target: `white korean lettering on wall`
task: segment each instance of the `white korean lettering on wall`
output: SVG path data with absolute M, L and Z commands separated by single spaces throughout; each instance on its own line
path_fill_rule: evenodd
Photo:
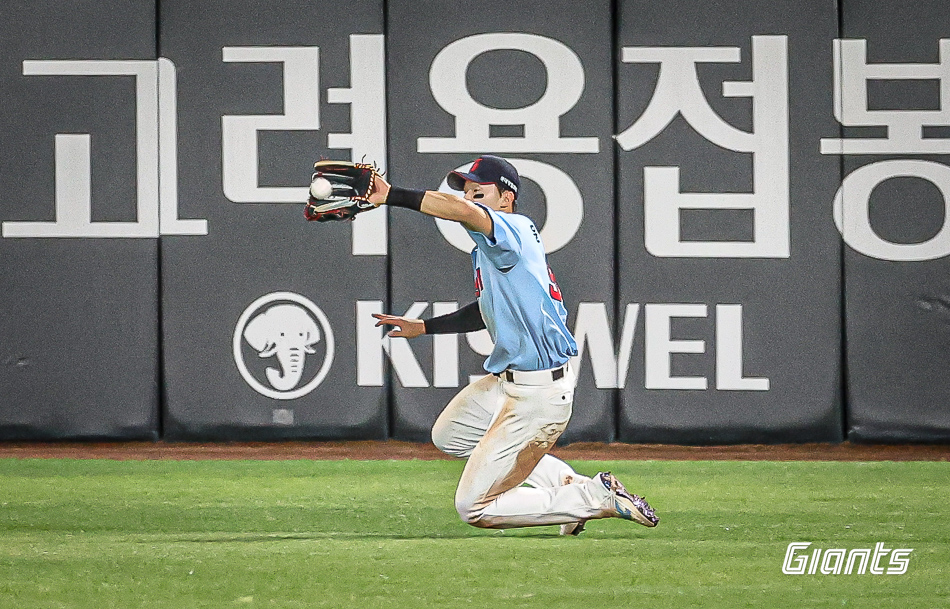
M 903 154 L 950 154 L 950 138 L 924 137 L 924 127 L 950 127 L 950 38 L 939 41 L 939 59 L 937 63 L 886 63 L 868 64 L 867 59 L 867 41 L 863 39 L 835 39 L 834 44 L 834 116 L 844 127 L 886 127 L 887 135 L 882 138 L 822 138 L 821 153 L 831 155 Z M 919 261 L 940 258 L 950 254 L 950 166 L 924 159 L 890 159 L 865 165 L 846 176 L 835 196 L 833 218 L 846 243 L 856 251 L 873 258 L 898 261 Z M 869 204 L 872 191 L 884 181 L 902 177 L 915 177 L 931 182 L 939 189 L 944 201 L 944 224 L 935 236 L 921 243 L 894 243 L 883 238 L 874 231 L 870 221 Z M 939 107 L 935 109 L 869 109 L 868 83 L 875 80 L 902 81 L 931 80 L 939 82 Z
M 355 34 L 349 36 L 350 46 L 350 88 L 327 88 L 328 103 L 350 105 L 350 133 L 328 133 L 328 147 L 332 149 L 350 149 L 352 161 L 375 162 L 381 171 L 386 172 L 387 148 L 385 58 L 384 36 L 380 34 Z M 360 214 L 350 223 L 352 227 L 352 254 L 357 255 L 386 255 L 388 238 L 387 227 L 388 207 L 382 206 L 376 210 Z
M 449 44 L 434 58 L 429 75 L 430 88 L 437 103 L 447 112 L 455 116 L 455 137 L 419 137 L 417 150 L 422 153 L 481 152 L 565 152 L 596 153 L 600 149 L 597 137 L 564 137 L 560 135 L 560 117 L 570 111 L 579 100 L 584 88 L 584 71 L 580 59 L 571 48 L 553 39 L 526 33 L 491 33 L 469 36 Z M 465 82 L 468 65 L 479 55 L 496 50 L 519 50 L 532 54 L 545 65 L 548 86 L 539 100 L 527 107 L 502 109 L 486 106 L 471 97 Z M 524 137 L 490 137 L 491 125 L 515 125 L 524 127 Z
M 55 178 L 55 220 L 51 222 L 2 222 L 2 237 L 33 238 L 157 238 L 160 234 L 203 235 L 208 233 L 206 220 L 182 220 L 178 218 L 177 201 L 177 150 L 175 74 L 174 64 L 166 59 L 153 60 L 27 60 L 22 63 L 24 76 L 135 76 L 136 132 L 136 222 L 92 221 L 92 182 L 91 133 L 56 134 L 54 138 Z
M 283 89 L 284 113 L 279 115 L 226 115 L 222 117 L 222 170 L 223 192 L 228 199 L 236 203 L 300 203 L 307 200 L 307 187 L 262 187 L 258 185 L 259 175 L 258 133 L 264 131 L 318 130 L 320 126 L 319 47 L 223 47 L 223 62 L 256 62 L 279 63 L 283 65 Z
M 533 181 L 541 188 L 547 208 L 547 216 L 558 219 L 542 228 L 542 236 L 548 253 L 559 250 L 573 239 L 583 219 L 583 197 L 573 178 L 562 170 L 548 163 L 510 156 L 506 153 L 597 153 L 600 149 L 598 137 L 566 137 L 561 134 L 560 119 L 579 102 L 585 86 L 584 68 L 580 59 L 570 47 L 551 38 L 525 33 L 491 33 L 469 36 L 453 42 L 441 50 L 433 60 L 429 74 L 429 85 L 436 102 L 455 119 L 455 135 L 451 137 L 418 137 L 417 150 L 421 153 L 503 153 L 523 178 Z M 538 101 L 519 108 L 496 108 L 485 105 L 473 98 L 466 84 L 467 67 L 477 56 L 496 50 L 519 50 L 537 57 L 545 67 L 546 87 Z M 469 252 L 474 244 L 457 223 L 437 221 L 439 229 L 448 242 L 462 251 Z M 492 126 L 516 126 L 523 129 L 521 136 L 491 136 Z M 452 192 L 443 181 L 440 191 Z M 469 164 L 455 169 L 467 169 Z
M 681 115 L 702 137 L 723 148 L 753 155 L 753 191 L 749 193 L 685 193 L 680 190 L 680 167 L 648 167 L 644 168 L 645 246 L 650 253 L 659 257 L 764 258 L 786 258 L 790 256 L 787 36 L 752 36 L 752 81 L 723 83 L 723 97 L 744 97 L 752 99 L 752 132 L 745 132 L 724 121 L 711 107 L 701 88 L 698 75 L 698 63 L 737 63 L 742 59 L 738 47 L 623 47 L 621 59 L 625 63 L 652 63 L 660 65 L 658 81 L 652 98 L 642 115 L 615 139 L 626 152 L 641 147 L 661 133 L 677 115 Z M 751 209 L 754 213 L 754 239 L 748 242 L 710 241 L 683 241 L 680 232 L 680 212 L 685 209 Z
M 259 166 L 258 133 L 262 131 L 315 131 L 321 129 L 319 72 L 320 56 L 318 47 L 225 47 L 222 51 L 224 62 L 255 62 L 278 63 L 282 64 L 284 112 L 276 115 L 226 115 L 222 117 L 222 174 L 223 190 L 228 199 L 236 203 L 301 203 L 307 200 L 307 186 L 262 187 L 258 184 Z M 327 88 L 327 102 L 350 105 L 350 133 L 327 133 L 327 146 L 332 149 L 350 149 L 351 160 L 375 162 L 385 172 L 386 148 L 385 67 L 383 35 L 350 35 L 350 88 Z M 359 215 L 353 222 L 352 251 L 353 255 L 385 255 L 387 238 L 386 209 L 381 209 Z

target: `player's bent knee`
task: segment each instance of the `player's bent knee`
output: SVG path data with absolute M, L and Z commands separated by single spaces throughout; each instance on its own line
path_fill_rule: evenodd
M 477 508 L 472 502 L 456 499 L 456 509 L 462 521 L 473 526 L 481 528 L 488 528 L 489 526 L 483 518 L 483 509 Z
M 451 454 L 448 449 L 451 438 L 440 426 L 436 426 L 432 428 L 431 437 L 433 444 L 441 451 L 447 454 Z
M 433 444 L 442 452 L 446 452 L 447 441 L 450 439 L 443 426 L 439 425 L 438 421 L 431 431 L 431 439 Z
M 450 426 L 447 425 L 443 426 L 437 423 L 433 428 L 431 434 L 432 442 L 440 451 L 453 456 L 463 458 L 468 457 L 471 453 L 471 448 L 461 445 L 453 436 L 450 432 Z

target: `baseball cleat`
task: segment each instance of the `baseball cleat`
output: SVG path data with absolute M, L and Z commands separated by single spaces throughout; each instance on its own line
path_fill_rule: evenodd
M 611 504 L 608 509 L 612 516 L 634 521 L 646 527 L 655 527 L 660 520 L 655 514 L 654 510 L 645 499 L 637 495 L 629 493 L 618 479 L 609 472 L 598 473 L 598 477 L 610 494 L 609 499 Z

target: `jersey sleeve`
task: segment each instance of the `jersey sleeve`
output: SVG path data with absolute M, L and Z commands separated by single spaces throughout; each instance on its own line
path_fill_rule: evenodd
M 517 230 L 504 218 L 505 214 L 501 214 L 483 205 L 475 203 L 489 214 L 493 224 L 492 238 L 475 231 L 468 231 L 478 247 L 497 269 L 505 272 L 518 264 L 522 254 L 522 244 Z
M 466 333 L 484 329 L 486 325 L 481 315 L 478 302 L 475 301 L 451 313 L 444 315 L 424 320 L 425 334 Z

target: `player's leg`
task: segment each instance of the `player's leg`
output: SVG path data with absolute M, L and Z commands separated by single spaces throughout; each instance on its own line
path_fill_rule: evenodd
M 610 492 L 601 484 L 591 479 L 571 484 L 550 484 L 571 468 L 551 456 L 538 471 L 539 464 L 564 430 L 570 418 L 573 399 L 573 376 L 542 387 L 524 386 L 503 382 L 504 401 L 500 411 L 485 435 L 472 452 L 461 478 L 456 496 L 456 507 L 464 520 L 476 526 L 491 528 L 504 528 L 567 523 L 610 515 L 603 508 Z M 537 488 L 519 486 L 533 475 L 536 483 L 545 485 Z
M 524 482 L 529 485 L 538 488 L 548 488 L 588 480 L 589 478 L 577 472 L 567 463 L 550 454 L 545 454 Z
M 500 407 L 503 396 L 498 378 L 490 374 L 463 388 L 449 403 L 442 412 L 433 426 L 431 434 L 433 443 L 441 451 L 454 456 L 464 458 L 469 456 L 487 431 Z
M 466 387 L 450 402 L 433 427 L 433 442 L 443 451 L 459 457 L 470 457 L 456 496 L 456 504 L 462 518 L 477 526 L 502 528 L 551 524 L 564 524 L 570 534 L 579 533 L 587 519 L 615 516 L 629 517 L 616 509 L 616 492 L 610 490 L 599 476 L 594 480 L 578 474 L 565 463 L 546 453 L 563 431 L 570 416 L 573 381 L 553 388 L 553 401 L 568 405 L 566 415 L 548 422 L 542 417 L 531 416 L 530 408 L 523 408 L 525 416 L 504 416 L 505 424 L 498 423 L 506 404 L 511 405 L 512 396 L 503 392 L 501 381 L 491 374 Z M 540 396 L 536 389 L 511 386 L 509 392 L 523 398 L 525 393 Z M 545 487 L 561 485 L 559 489 L 510 488 L 529 481 Z M 545 399 L 539 403 L 543 414 L 549 414 Z M 488 505 L 480 512 L 476 505 Z M 519 436 L 530 441 L 516 441 Z M 472 472 L 490 474 L 473 476 Z M 490 495 L 499 495 L 490 501 Z M 539 502 L 548 506 L 538 507 Z
M 485 434 L 504 401 L 500 378 L 489 374 L 467 386 L 454 397 L 442 412 L 433 426 L 431 435 L 433 442 L 441 451 L 454 456 L 467 458 L 478 442 Z M 573 482 L 581 482 L 589 478 L 576 472 L 570 465 L 550 454 L 545 453 L 524 482 L 532 486 L 542 488 L 559 486 Z
M 578 473 L 569 464 L 547 453 L 541 459 L 524 483 L 537 488 L 547 488 L 569 484 L 590 482 L 590 478 Z M 561 524 L 560 535 L 566 535 L 577 536 L 584 530 L 586 521 L 581 519 L 572 522 Z

